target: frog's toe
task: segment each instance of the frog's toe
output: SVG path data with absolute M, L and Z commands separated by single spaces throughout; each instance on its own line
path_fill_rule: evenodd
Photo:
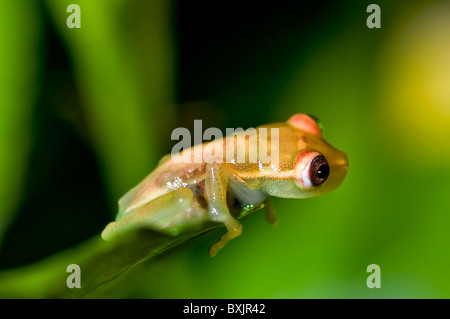
M 277 218 L 275 210 L 272 203 L 270 199 L 267 199 L 264 204 L 265 204 L 266 214 L 266 218 L 268 222 L 272 225 L 276 225 L 277 221 Z
M 228 242 L 234 238 L 238 237 L 242 232 L 242 226 L 238 221 L 234 219 L 231 219 L 224 224 L 227 228 L 227 232 L 223 235 L 222 235 L 220 239 L 209 248 L 209 256 L 214 257 L 220 249 L 222 249 L 226 244 Z

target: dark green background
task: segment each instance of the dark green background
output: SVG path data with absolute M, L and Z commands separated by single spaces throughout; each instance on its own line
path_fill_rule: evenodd
M 203 127 L 253 127 L 264 123 L 283 121 L 295 113 L 312 113 L 323 122 L 325 139 L 348 154 L 350 165 L 347 177 L 340 188 L 322 197 L 301 200 L 273 199 L 280 223 L 271 228 L 260 211 L 243 219 L 243 234 L 212 259 L 206 249 L 221 235 L 223 228 L 195 239 L 139 266 L 95 292 L 93 297 L 179 298 L 418 298 L 450 298 L 449 216 L 450 166 L 450 7 L 447 1 L 377 1 L 381 8 L 381 29 L 369 29 L 366 25 L 368 2 L 357 1 L 286 4 L 271 2 L 132 1 L 118 0 L 63 1 L 59 0 L 35 1 L 20 0 L 0 3 L 0 202 L 0 269 L 11 269 L 27 265 L 68 248 L 98 234 L 115 215 L 117 199 L 149 173 L 163 154 L 169 153 L 175 142 L 170 139 L 171 130 L 179 126 L 192 129 L 194 119 L 203 119 Z M 81 6 L 81 29 L 66 28 L 67 7 L 72 2 Z M 367 266 L 374 263 L 381 267 L 381 289 L 366 288 Z

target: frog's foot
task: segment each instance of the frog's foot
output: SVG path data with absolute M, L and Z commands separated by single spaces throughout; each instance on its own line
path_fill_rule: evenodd
M 209 248 L 209 254 L 212 258 L 213 257 L 217 254 L 217 252 L 225 246 L 225 244 L 234 238 L 238 237 L 241 234 L 242 230 L 242 226 L 237 220 L 230 216 L 230 217 L 225 220 L 224 223 L 227 229 L 227 232 L 223 235 L 222 235 L 220 239 Z
M 191 190 L 184 187 L 168 193 L 157 198 L 129 213 L 117 221 L 109 223 L 102 233 L 102 238 L 105 240 L 109 240 L 114 237 L 125 232 L 133 229 L 142 228 L 150 229 L 164 233 L 168 231 L 167 227 L 176 215 L 189 207 L 193 200 L 193 194 Z

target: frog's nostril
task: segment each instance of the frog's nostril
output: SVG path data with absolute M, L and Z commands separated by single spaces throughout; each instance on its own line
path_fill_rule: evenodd
M 344 162 L 343 166 L 346 171 L 348 171 L 348 169 L 349 165 L 347 156 L 345 154 Z

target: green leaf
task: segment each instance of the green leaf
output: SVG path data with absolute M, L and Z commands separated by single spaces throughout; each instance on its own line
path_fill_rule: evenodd
M 164 146 L 161 136 L 169 136 L 173 112 L 173 72 L 172 47 L 170 29 L 170 1 L 83 0 L 76 1 L 80 8 L 81 28 L 68 28 L 66 21 L 71 13 L 66 12 L 71 0 L 47 0 L 46 2 L 73 65 L 75 80 L 81 96 L 83 112 L 86 116 L 93 145 L 99 156 L 99 160 L 112 198 L 117 198 L 149 172 L 156 162 Z M 150 15 L 150 17 L 135 18 L 143 14 Z
M 200 228 L 194 225 L 179 236 L 171 236 L 144 229 L 135 230 L 124 234 L 111 241 L 106 242 L 98 235 L 77 247 L 63 252 L 35 264 L 12 270 L 0 272 L 0 298 L 79 298 L 88 297 L 94 290 L 118 277 L 139 263 L 157 255 L 190 239 L 222 226 L 222 225 L 209 222 L 202 224 Z M 68 288 L 66 281 L 69 274 L 66 267 L 72 264 L 80 265 L 81 272 L 81 288 Z M 249 206 L 243 208 L 238 216 L 243 217 L 265 206 Z
M 0 244 L 4 234 L 13 218 L 20 198 L 22 180 L 26 166 L 31 142 L 31 122 L 33 107 L 37 93 L 36 88 L 38 81 L 38 73 L 41 53 L 39 47 L 39 42 L 41 38 L 41 21 L 36 3 L 19 1 L 0 2 L 0 38 L 2 42 L 2 48 L 0 52 L 0 85 L 1 89 L 0 100 L 0 200 L 2 207 L 0 211 Z

